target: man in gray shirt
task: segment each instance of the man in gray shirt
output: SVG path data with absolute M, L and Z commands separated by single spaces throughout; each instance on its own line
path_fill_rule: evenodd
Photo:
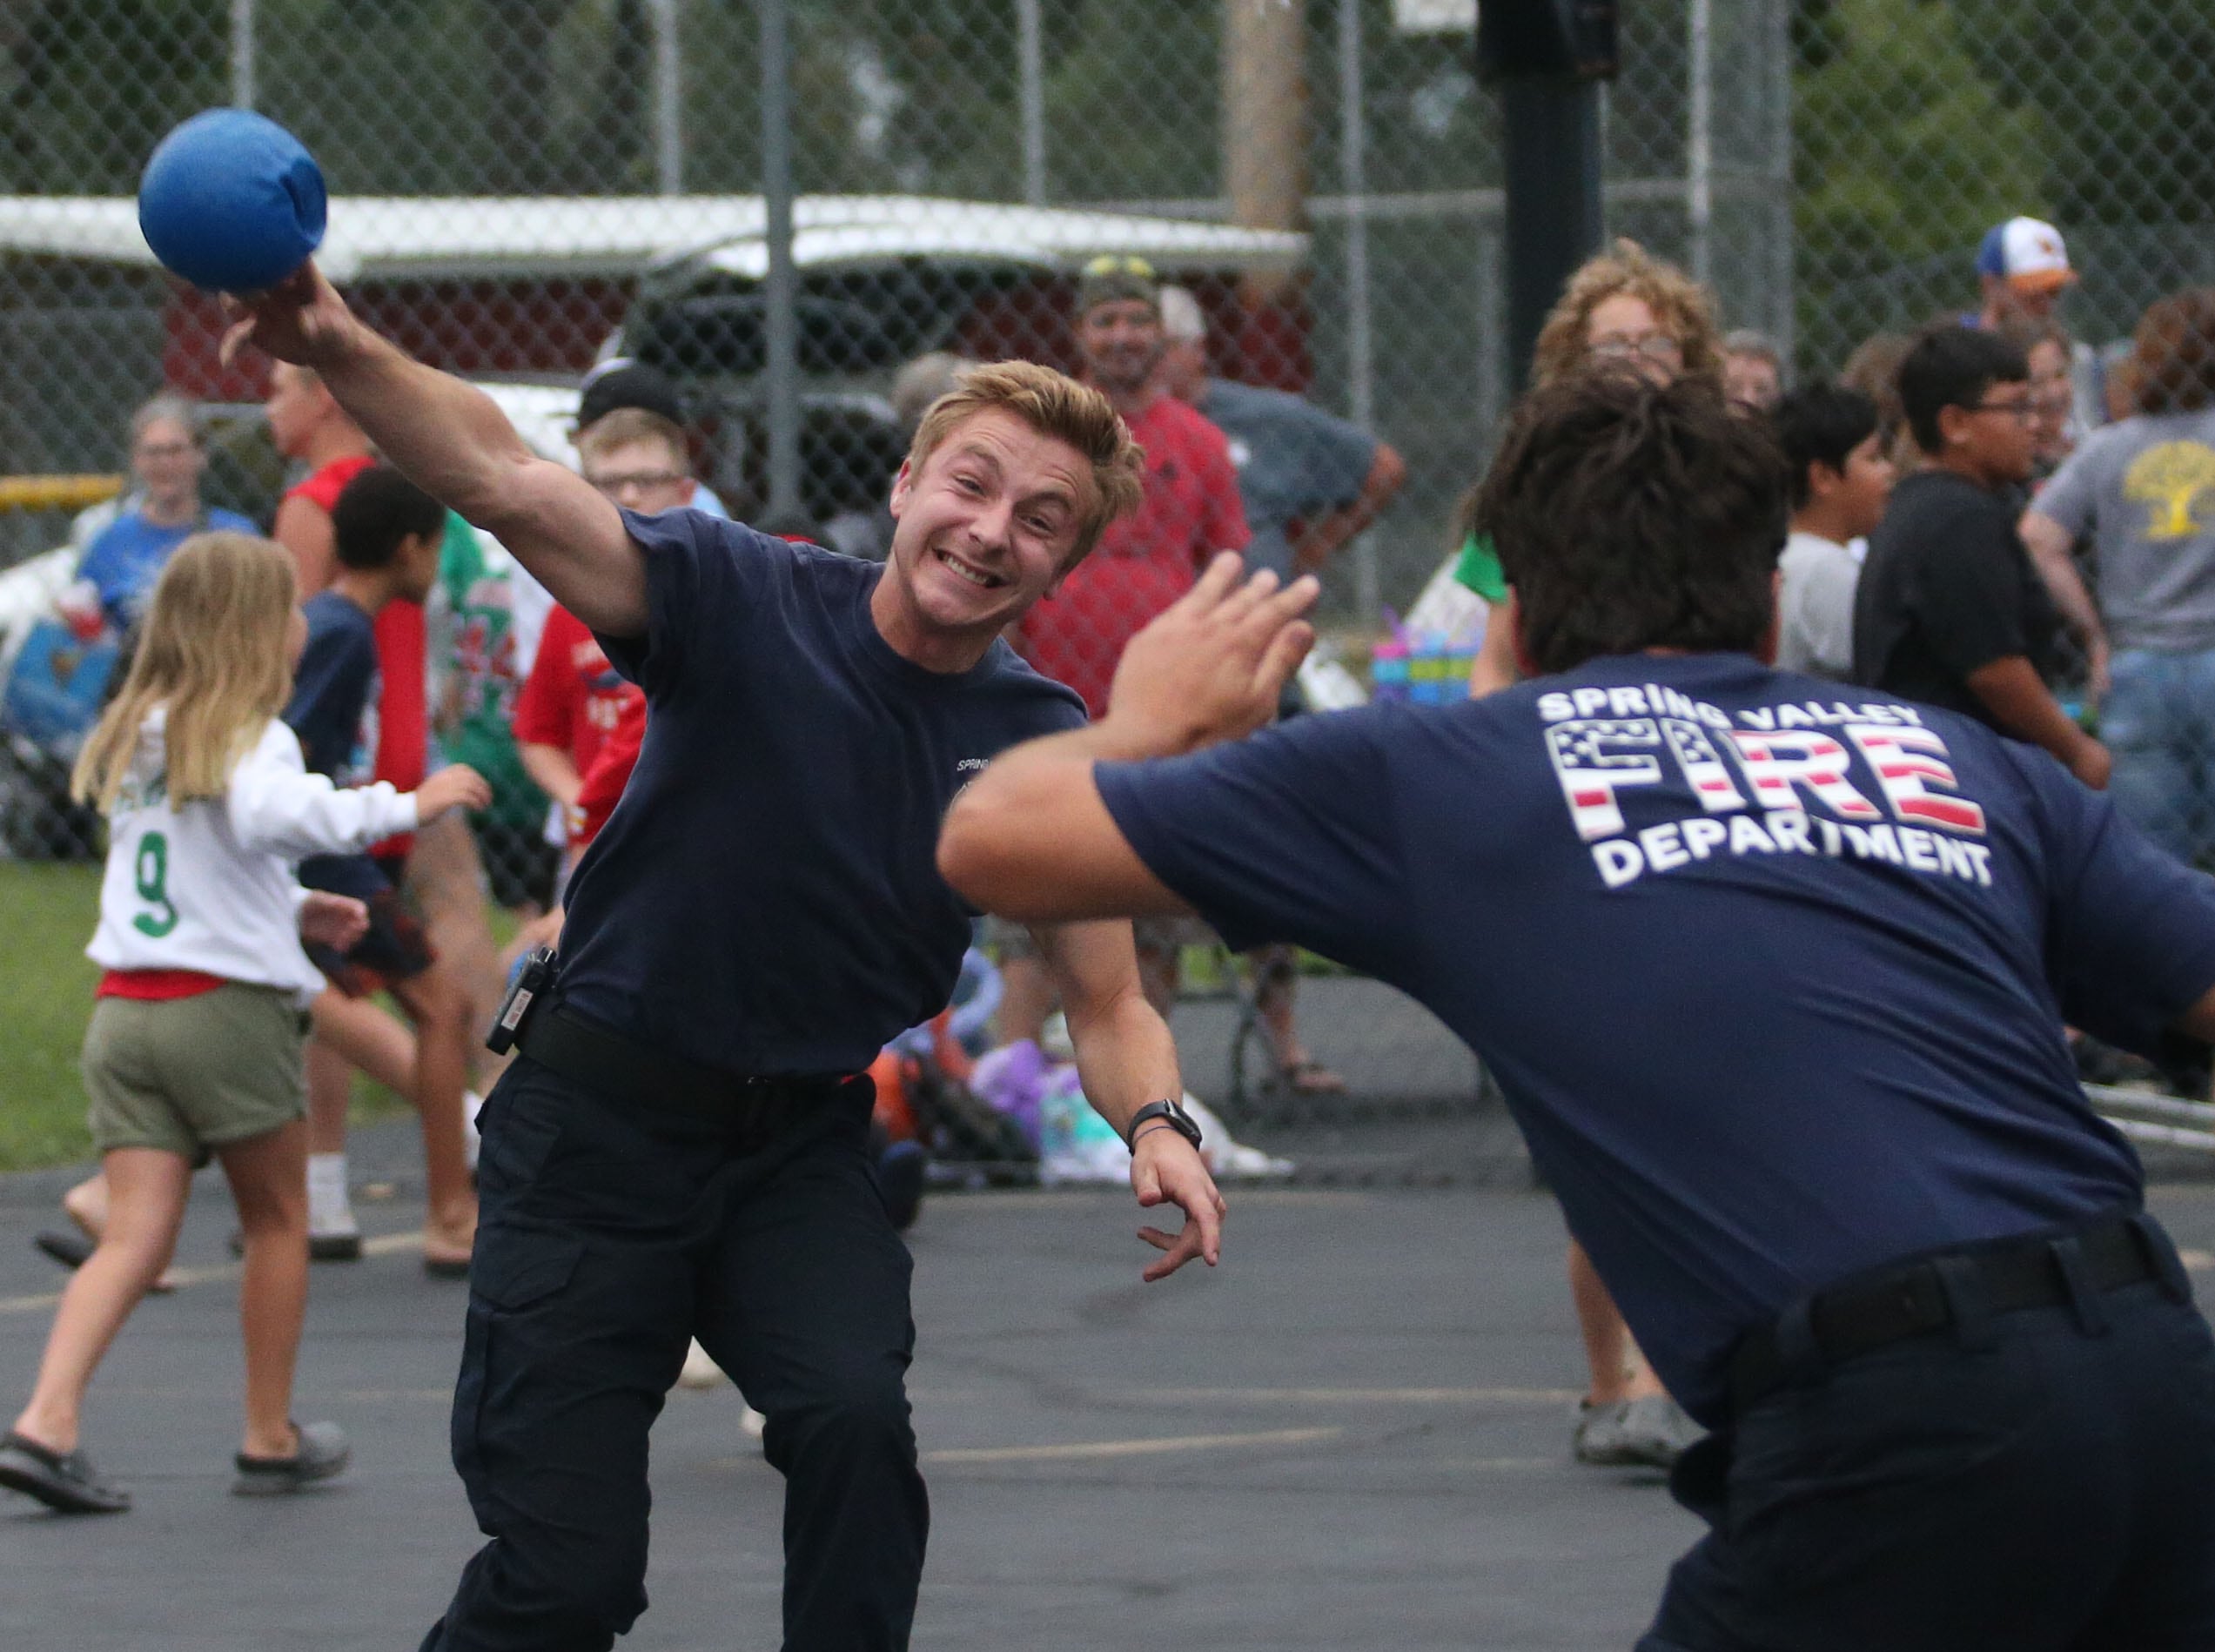
M 2157 301 L 2140 321 L 2134 346 L 2137 412 L 2091 433 L 2037 497 L 2021 521 L 2021 535 L 2051 584 L 2071 568 L 2071 545 L 2088 536 L 2095 547 L 2097 594 L 2108 639 L 2106 694 L 2100 732 L 2114 757 L 2111 787 L 2124 812 L 2181 858 L 2205 865 L 2215 861 L 2215 290 L 2197 288 Z
M 1164 286 L 1159 299 L 1167 346 L 1159 370 L 1164 389 L 1201 412 L 1228 436 L 1251 537 L 1245 554 L 1249 571 L 1268 568 L 1287 581 L 1299 573 L 1315 572 L 1373 520 L 1406 482 L 1406 463 L 1391 446 L 1292 393 L 1208 376 L 1205 318 L 1195 298 L 1182 287 Z
M 1166 285 L 1158 299 L 1166 346 L 1158 373 L 1163 387 L 1214 422 L 1227 436 L 1251 538 L 1245 553 L 1249 572 L 1270 569 L 1286 583 L 1300 574 L 1316 572 L 1373 519 L 1406 481 L 1406 463 L 1390 446 L 1292 393 L 1211 377 L 1207 371 L 1205 318 L 1197 299 L 1185 288 Z M 1343 1091 L 1344 1081 L 1310 1055 L 1298 1032 L 1294 1008 L 1298 959 L 1291 948 L 1264 947 L 1252 954 L 1259 1011 L 1285 1084 L 1297 1093 Z

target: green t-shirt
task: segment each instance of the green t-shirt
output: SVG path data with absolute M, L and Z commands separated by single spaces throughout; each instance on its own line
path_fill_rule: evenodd
M 1464 542 L 1453 570 L 1453 577 L 1459 583 L 1496 607 L 1507 601 L 1508 588 L 1500 563 L 1489 537 L 1472 533 Z
M 447 614 L 449 642 L 443 688 L 433 708 L 440 744 L 448 758 L 472 766 L 487 779 L 494 795 L 488 816 L 504 824 L 525 828 L 545 816 L 548 801 L 522 768 L 510 726 L 520 683 L 516 667 L 510 582 L 504 569 L 488 559 L 475 531 L 459 515 L 449 512 L 441 550 L 440 584 Z

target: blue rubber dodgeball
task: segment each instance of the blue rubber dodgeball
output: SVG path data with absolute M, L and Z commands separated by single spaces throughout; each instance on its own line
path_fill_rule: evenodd
M 139 223 L 148 243 L 164 266 L 203 290 L 242 292 L 271 288 L 301 265 L 322 243 L 326 224 L 326 191 L 319 168 L 305 147 L 282 125 L 252 111 L 227 108 L 206 111 L 178 124 L 159 144 L 146 164 L 138 194 Z

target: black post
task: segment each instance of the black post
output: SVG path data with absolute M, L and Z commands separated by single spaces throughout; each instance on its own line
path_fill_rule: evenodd
M 1601 248 L 1602 234 L 1598 90 L 1592 82 L 1566 76 L 1516 77 L 1500 80 L 1505 174 L 1508 362 L 1517 385 L 1527 385 L 1533 349 L 1545 318 L 1559 298 L 1570 274 Z
M 1600 249 L 1602 235 L 1598 81 L 1617 72 L 1616 0 L 1484 0 L 1475 45 L 1477 74 L 1501 89 L 1510 369 L 1519 385 L 1527 382 L 1532 350 L 1544 319 L 1574 269 Z

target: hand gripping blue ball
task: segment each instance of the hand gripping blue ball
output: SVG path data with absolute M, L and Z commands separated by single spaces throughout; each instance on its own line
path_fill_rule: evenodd
M 206 111 L 181 123 L 161 141 L 146 165 L 138 197 L 141 231 L 161 264 L 197 287 L 211 292 L 251 292 L 272 287 L 304 264 L 322 242 L 326 225 L 326 189 L 318 165 L 299 141 L 275 122 L 247 111 L 226 108 Z

